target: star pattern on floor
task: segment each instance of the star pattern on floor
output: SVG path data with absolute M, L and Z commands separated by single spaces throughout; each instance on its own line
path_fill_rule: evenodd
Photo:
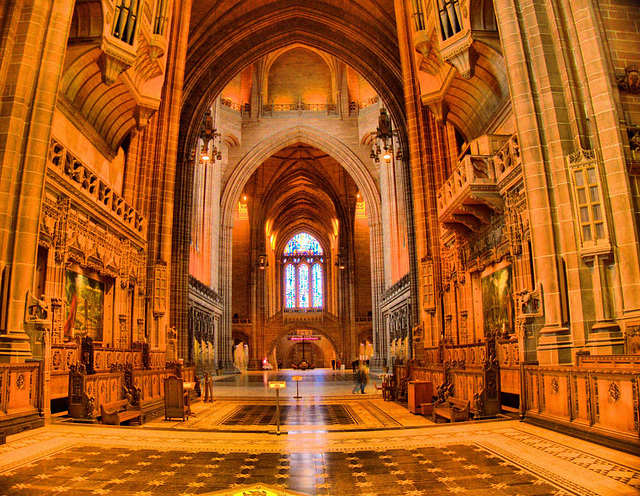
M 589 496 L 604 494 L 564 478 L 562 472 L 540 462 L 536 465 L 535 454 L 526 459 L 518 456 L 518 448 L 554 457 L 563 463 L 575 463 L 577 469 L 607 477 L 611 483 L 623 481 L 630 490 L 637 472 L 631 467 L 597 455 L 600 451 L 590 453 L 534 436 L 524 436 L 515 429 L 496 428 L 483 431 L 480 425 L 474 432 L 456 432 L 454 436 L 440 428 L 421 431 L 423 435 L 367 433 L 370 447 L 362 442 L 356 449 L 350 437 L 342 433 L 333 440 L 330 449 L 312 451 L 294 436 L 251 438 L 251 444 L 218 434 L 174 438 L 174 431 L 167 431 L 166 436 L 151 432 L 138 436 L 139 430 L 109 430 L 91 429 L 92 435 L 77 435 L 75 431 L 61 429 L 65 440 L 40 451 L 40 455 L 5 464 L 0 461 L 0 496 L 70 494 L 79 496 L 98 494 L 117 496 L 141 494 L 204 494 L 225 489 L 250 487 L 261 483 L 296 493 L 314 495 L 362 495 L 366 494 L 440 496 L 447 494 L 514 496 L 570 495 Z M 13 449 L 36 448 L 37 443 L 12 443 Z M 509 450 L 498 441 L 501 433 L 508 442 Z

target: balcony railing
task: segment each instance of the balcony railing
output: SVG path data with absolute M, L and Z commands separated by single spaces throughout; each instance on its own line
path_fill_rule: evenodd
M 61 143 L 53 138 L 51 140 L 48 161 L 49 169 L 58 176 L 64 178 L 68 184 L 83 193 L 85 197 L 138 234 L 146 238 L 147 220 L 141 215 L 92 170 L 69 152 Z
M 463 235 L 482 230 L 490 221 L 492 212 L 499 212 L 503 210 L 504 200 L 500 193 L 502 185 L 508 183 L 521 167 L 522 161 L 516 134 L 510 137 L 486 135 L 473 142 L 470 147 L 471 153 L 463 157 L 454 171 L 441 188 L 437 197 L 439 220 L 446 228 Z
M 286 112 L 299 111 L 324 112 L 328 115 L 337 112 L 337 108 L 335 104 L 331 103 L 312 103 L 296 102 L 298 103 L 282 104 L 268 104 L 263 106 L 263 113 Z
M 310 309 L 288 308 L 283 311 L 283 319 L 284 323 L 297 322 L 316 322 L 321 323 L 324 318 L 324 313 L 323 309 Z
M 522 160 L 517 135 L 514 134 L 494 156 L 494 162 L 498 183 L 501 183 L 508 178 L 510 174 L 521 166 Z

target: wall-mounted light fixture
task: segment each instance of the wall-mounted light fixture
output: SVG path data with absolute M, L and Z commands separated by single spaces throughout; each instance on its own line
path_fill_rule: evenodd
M 335 264 L 339 269 L 343 270 L 345 269 L 347 265 L 347 261 L 345 256 L 340 252 L 337 255 L 336 263 Z
M 268 257 L 266 253 L 262 253 L 258 255 L 258 257 L 257 264 L 256 264 L 259 268 L 260 270 L 264 270 L 269 265 L 268 261 Z

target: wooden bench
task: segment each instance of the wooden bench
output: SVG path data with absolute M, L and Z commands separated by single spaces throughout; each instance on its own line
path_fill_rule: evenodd
M 433 412 L 433 421 L 437 422 L 438 416 L 447 419 L 452 422 L 463 421 L 469 421 L 469 416 L 470 404 L 469 400 L 464 400 L 450 396 L 446 403 L 441 403 L 434 405 Z
M 135 407 L 132 407 L 127 399 L 100 405 L 101 415 L 101 423 L 111 425 L 120 425 L 124 422 L 135 420 L 140 424 L 142 424 L 142 412 L 139 406 Z

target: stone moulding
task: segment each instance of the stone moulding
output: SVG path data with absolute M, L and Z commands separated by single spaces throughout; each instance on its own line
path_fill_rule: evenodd
M 203 297 L 218 305 L 222 304 L 223 302 L 222 296 L 209 286 L 205 284 L 192 275 L 189 275 L 189 285 L 190 289 L 198 293 L 200 297 Z
M 401 293 L 403 293 L 408 290 L 410 285 L 409 274 L 405 274 L 400 280 L 390 287 L 383 293 L 382 297 L 383 305 L 387 304 L 391 300 Z

